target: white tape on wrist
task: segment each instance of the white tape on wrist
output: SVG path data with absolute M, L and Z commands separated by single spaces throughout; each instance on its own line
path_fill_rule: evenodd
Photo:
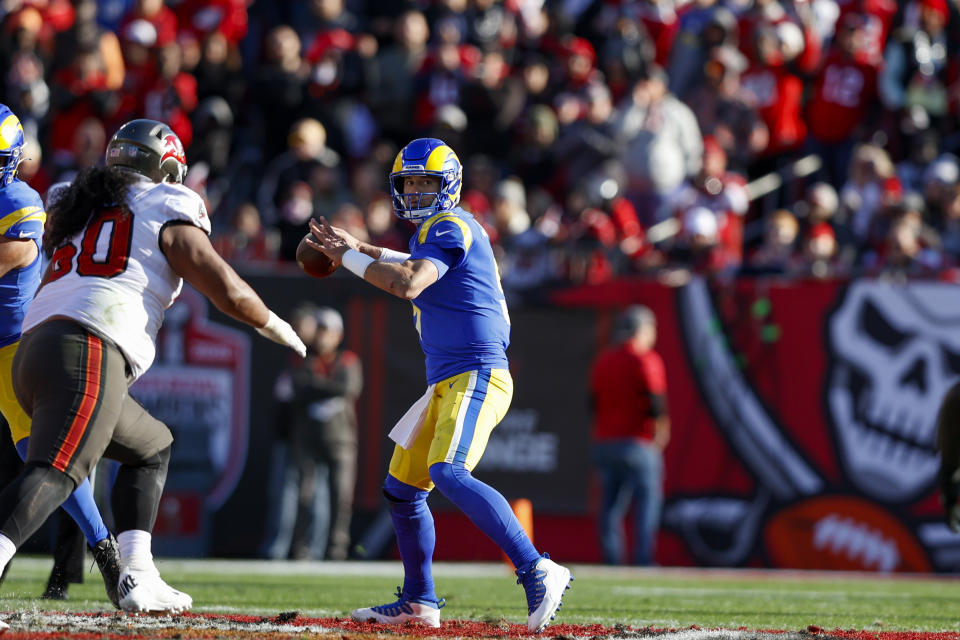
M 378 262 L 395 263 L 400 263 L 404 262 L 410 258 L 410 254 L 393 250 L 387 248 L 381 247 L 381 252 L 377 260 Z
M 366 270 L 375 260 L 369 256 L 361 252 L 354 249 L 348 249 L 343 255 L 341 261 L 343 266 L 362 279 Z
M 263 326 L 256 329 L 259 333 L 265 337 L 268 337 L 268 335 L 276 332 L 276 328 L 280 321 L 280 318 L 271 310 L 268 309 L 269 313 L 267 321 Z

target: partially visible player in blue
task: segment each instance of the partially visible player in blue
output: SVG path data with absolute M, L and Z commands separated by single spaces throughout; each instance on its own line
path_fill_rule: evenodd
M 24 139 L 21 123 L 7 106 L 0 104 L 0 411 L 9 424 L 14 444 L 21 458 L 26 459 L 31 422 L 18 403 L 12 386 L 12 363 L 20 340 L 23 317 L 41 282 L 41 245 L 46 214 L 44 205 L 38 193 L 16 177 L 17 167 L 22 158 Z M 85 480 L 62 505 L 80 527 L 102 572 L 108 597 L 118 607 L 119 553 L 115 540 L 106 527 L 95 502 L 89 481 Z
M 512 561 L 527 598 L 529 631 L 540 632 L 554 617 L 572 577 L 569 571 L 536 550 L 502 494 L 472 476 L 471 471 L 481 459 L 491 432 L 509 409 L 513 388 L 506 351 L 509 341 L 509 317 L 489 238 L 471 214 L 457 207 L 462 183 L 462 166 L 454 151 L 441 140 L 429 138 L 411 141 L 397 156 L 390 177 L 395 213 L 418 226 L 406 254 L 361 242 L 343 230 L 312 219 L 307 243 L 376 287 L 412 302 L 414 320 L 426 359 L 427 391 L 390 433 L 396 444 L 383 490 L 391 511 L 405 574 L 396 602 L 352 611 L 352 618 L 387 623 L 419 622 L 437 628 L 443 601 L 437 598 L 431 571 L 436 532 L 426 498 L 435 486 L 501 548 Z

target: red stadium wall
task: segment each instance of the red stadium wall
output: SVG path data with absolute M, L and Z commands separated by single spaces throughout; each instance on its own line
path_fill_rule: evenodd
M 538 547 L 571 562 L 594 562 L 600 559 L 594 522 L 599 493 L 590 463 L 587 371 L 593 355 L 606 343 L 613 314 L 628 303 L 646 303 L 659 317 L 659 349 L 667 365 L 672 438 L 666 453 L 665 504 L 656 559 L 662 565 L 754 566 L 900 571 L 951 571 L 960 568 L 960 544 L 943 525 L 934 486 L 937 467 L 934 426 L 940 396 L 960 375 L 960 291 L 956 285 L 929 281 L 898 284 L 871 280 L 790 282 L 755 278 L 715 284 L 697 280 L 679 288 L 635 278 L 597 287 L 556 291 L 546 304 L 514 308 L 511 357 L 516 393 L 510 413 L 494 434 L 476 475 L 500 489 L 509 499 L 528 498 L 534 507 L 534 536 Z M 422 360 L 406 304 L 381 296 L 348 277 L 322 281 L 247 274 L 273 307 L 287 311 L 303 298 L 342 309 L 347 320 L 347 345 L 363 358 L 366 383 L 359 407 L 361 453 L 355 531 L 359 539 L 382 506 L 379 489 L 392 447 L 384 434 L 423 389 Z M 221 504 L 194 517 L 194 533 L 161 528 L 157 543 L 170 553 L 253 555 L 263 531 L 236 526 L 268 501 L 265 489 L 273 417 L 270 390 L 285 355 L 265 341 L 250 338 L 247 447 L 218 468 L 243 467 L 226 499 L 227 481 L 207 478 L 203 485 L 218 488 Z M 437 559 L 498 559 L 500 552 L 440 495 L 431 497 L 438 527 Z M 190 467 L 172 468 L 169 492 L 188 505 L 190 472 L 196 476 L 196 451 Z M 212 325 L 231 323 L 208 308 Z

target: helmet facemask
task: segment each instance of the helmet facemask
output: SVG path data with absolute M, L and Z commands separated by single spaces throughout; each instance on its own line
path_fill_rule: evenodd
M 5 105 L 0 105 L 0 187 L 10 184 L 16 176 L 17 170 L 23 154 L 23 148 L 25 141 L 22 126 L 18 118 Z
M 394 198 L 394 209 L 400 217 L 411 220 L 419 220 L 428 218 L 437 213 L 452 209 L 454 205 L 450 202 L 450 198 L 444 194 L 444 176 L 438 172 L 418 171 L 407 171 L 391 176 Z M 437 191 L 413 192 L 405 193 L 405 180 L 412 176 L 436 176 L 440 178 Z
M 5 186 L 11 183 L 16 176 L 19 164 L 22 159 L 22 145 L 11 149 L 0 150 L 0 186 Z
M 454 152 L 440 139 L 427 138 L 415 140 L 406 146 L 397 156 L 389 180 L 395 214 L 400 218 L 416 222 L 427 219 L 438 213 L 453 210 L 459 201 L 462 178 L 462 165 Z M 424 192 L 404 193 L 404 184 L 407 178 L 417 176 L 433 176 L 439 179 L 439 186 L 436 192 Z

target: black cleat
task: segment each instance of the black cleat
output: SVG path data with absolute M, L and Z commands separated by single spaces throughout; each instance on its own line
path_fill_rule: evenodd
M 118 589 L 121 569 L 119 549 L 116 540 L 110 533 L 107 538 L 100 541 L 92 549 L 94 558 L 102 575 L 107 596 L 116 608 L 120 609 Z
M 68 600 L 68 583 L 63 573 L 55 568 L 50 575 L 46 589 L 41 596 L 42 599 L 59 600 Z

